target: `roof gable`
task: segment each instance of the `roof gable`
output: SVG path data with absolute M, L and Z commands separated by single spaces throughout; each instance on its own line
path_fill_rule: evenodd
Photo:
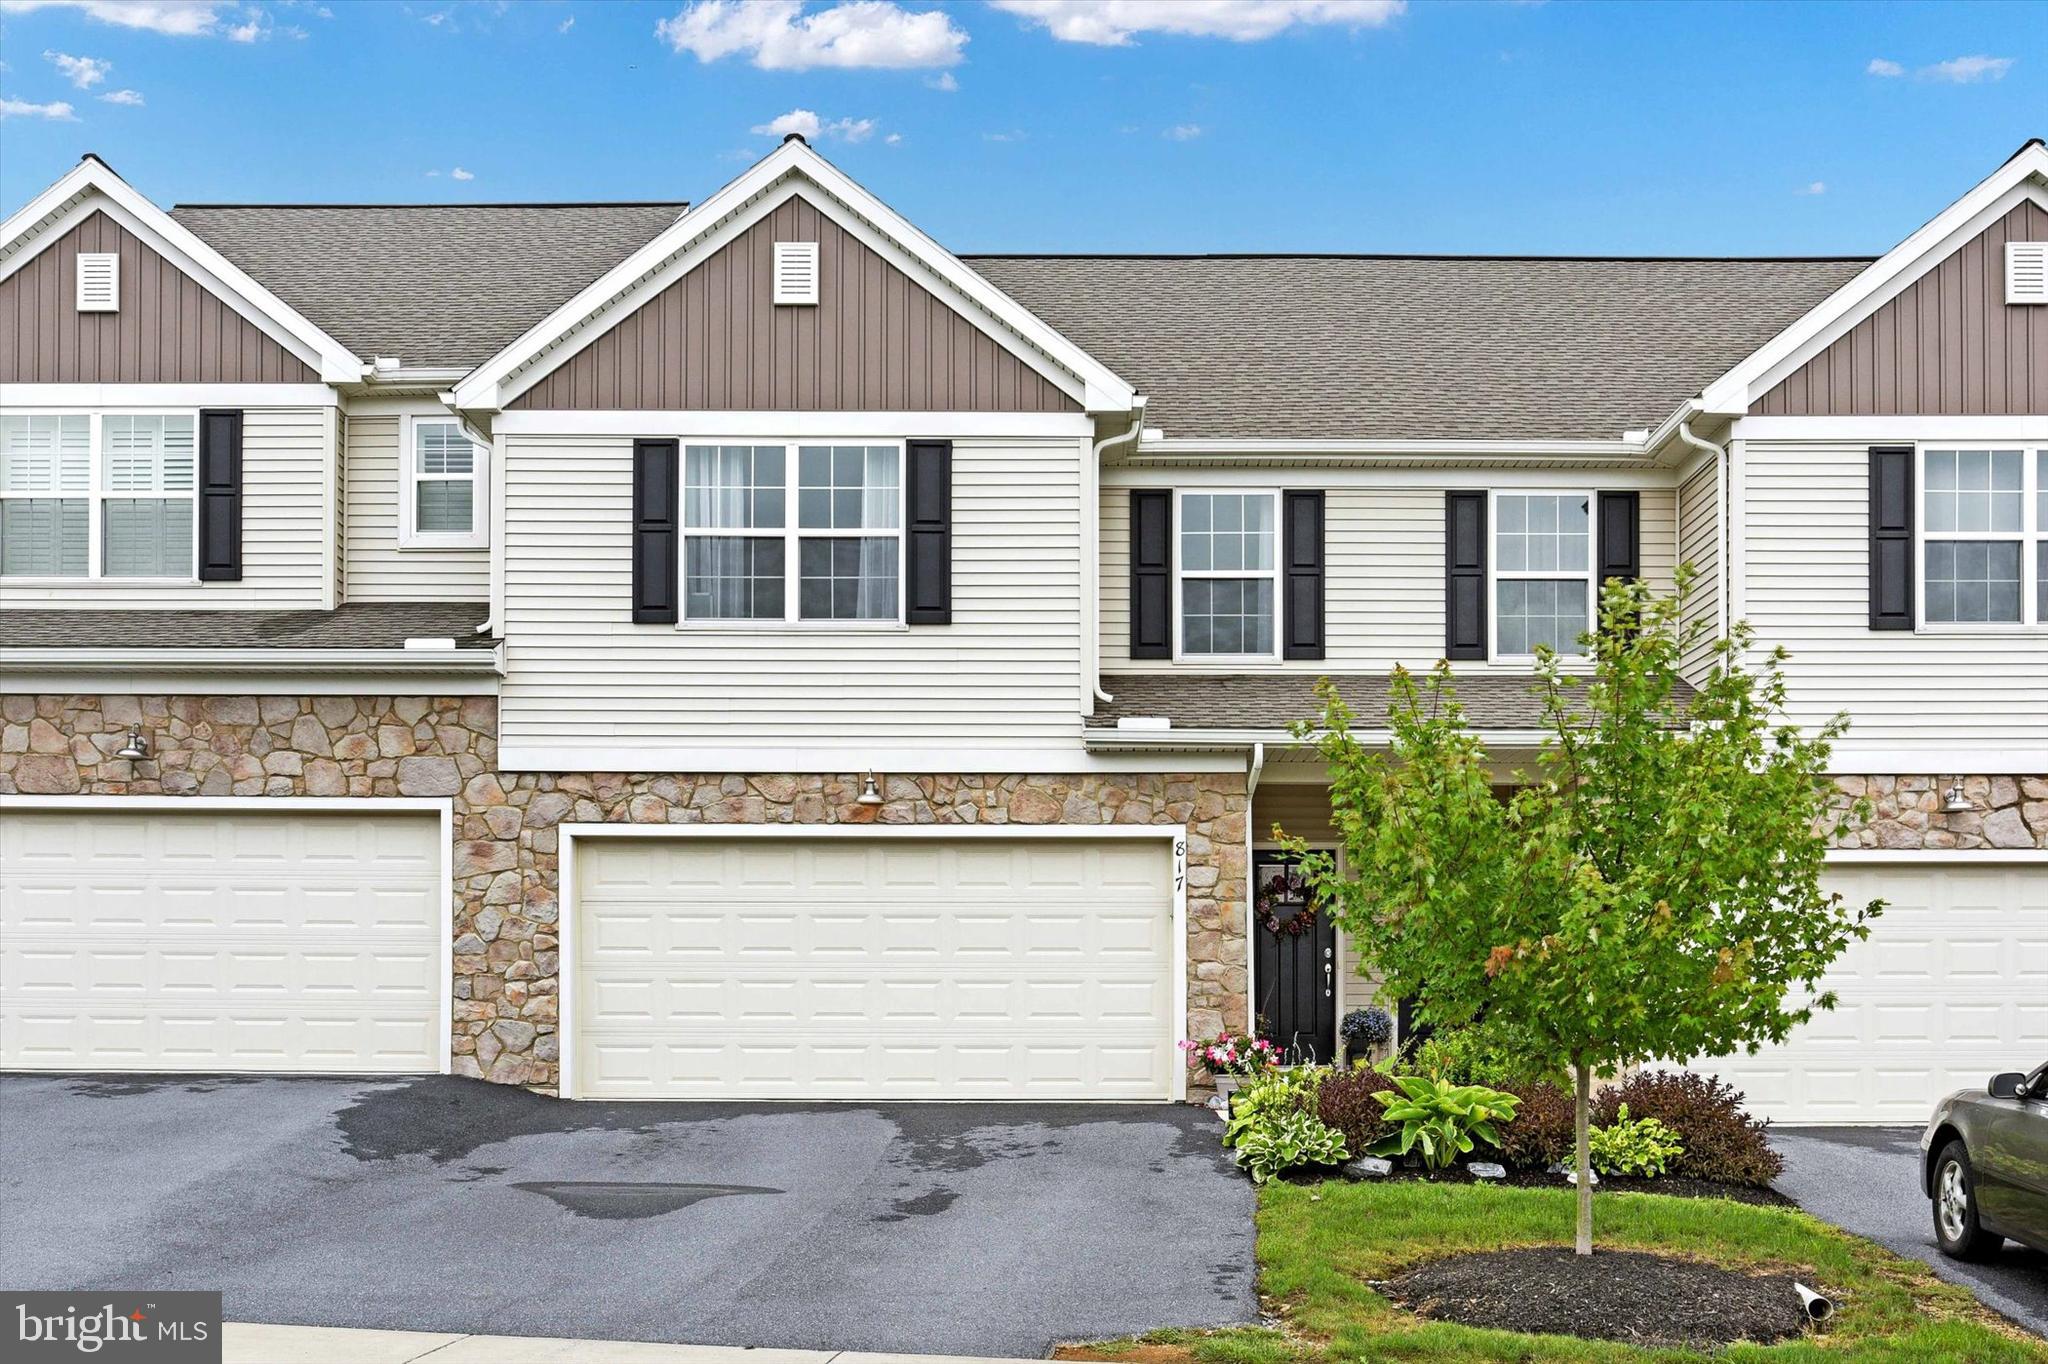
M 1077 401 L 983 329 L 932 294 L 798 190 L 552 370 L 546 372 L 507 405 L 510 410 L 1077 411 Z M 772 258 L 776 242 L 808 242 L 818 244 L 819 302 L 810 306 L 776 306 L 772 300 Z
M 1012 354 L 1090 411 L 1129 411 L 1135 397 L 1131 387 L 1096 360 L 990 284 L 796 138 L 790 140 L 549 315 L 463 380 L 455 389 L 457 407 L 485 411 L 503 408 L 574 354 L 592 344 L 618 321 L 672 284 L 800 191 L 809 203 L 909 279 L 1001 341 Z
M 59 242 L 71 240 L 71 228 L 95 214 L 102 215 L 248 324 L 296 358 L 324 382 L 354 382 L 362 376 L 363 363 L 346 348 L 132 188 L 96 157 L 89 157 L 0 225 L 0 284 L 11 283 Z

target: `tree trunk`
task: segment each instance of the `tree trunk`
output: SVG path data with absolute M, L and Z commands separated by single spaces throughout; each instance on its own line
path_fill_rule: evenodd
M 1592 1169 L 1590 1159 L 1589 1120 L 1591 1071 L 1588 1063 L 1578 1062 L 1574 1066 L 1576 1085 L 1575 1105 L 1576 1233 L 1575 1249 L 1578 1255 L 1588 1256 L 1592 1255 Z

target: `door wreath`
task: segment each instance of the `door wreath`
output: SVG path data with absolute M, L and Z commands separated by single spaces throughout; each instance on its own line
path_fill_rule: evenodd
M 1280 867 L 1259 887 L 1255 900 L 1256 914 L 1265 930 L 1279 937 L 1298 937 L 1310 932 L 1314 926 L 1318 908 L 1311 902 L 1297 906 L 1291 903 L 1303 894 L 1306 886 L 1297 867 Z

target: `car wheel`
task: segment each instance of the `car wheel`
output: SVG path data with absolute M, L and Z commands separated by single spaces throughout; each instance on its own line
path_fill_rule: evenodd
M 1963 1260 L 1978 1260 L 1990 1256 L 2002 1246 L 2003 1237 L 1985 1230 L 1980 1224 L 1975 1196 L 1974 1176 L 1964 1142 L 1954 1139 L 1944 1147 L 1937 1158 L 1933 1183 L 1933 1223 L 1938 1246 L 1946 1256 Z

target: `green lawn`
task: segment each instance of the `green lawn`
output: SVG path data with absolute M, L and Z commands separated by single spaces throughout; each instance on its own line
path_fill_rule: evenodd
M 1274 1184 L 1262 1191 L 1258 1216 L 1260 1289 L 1269 1309 L 1287 1322 L 1284 1330 L 1245 1328 L 1214 1332 L 1168 1332 L 1093 1348 L 1096 1357 L 1130 1355 L 1153 1364 L 1188 1358 L 1206 1364 L 1307 1364 L 1322 1360 L 1521 1361 L 1680 1361 L 1707 1357 L 1683 1351 L 1652 1351 L 1556 1336 L 1527 1336 L 1424 1321 L 1392 1305 L 1365 1285 L 1417 1262 L 1458 1251 L 1570 1242 L 1572 1199 L 1568 1190 L 1490 1188 L 1405 1182 L 1384 1184 L 1332 1182 L 1314 1186 Z M 1938 1281 L 1925 1267 L 1789 1209 L 1753 1207 L 1725 1200 L 1610 1193 L 1595 1198 L 1596 1244 L 1703 1257 L 1725 1265 L 1795 1270 L 1838 1300 L 1837 1316 L 1817 1334 L 1771 1347 L 1737 1345 L 1713 1357 L 1731 1361 L 1873 1361 L 2048 1364 L 2048 1348 L 1980 1307 L 1966 1291 Z

